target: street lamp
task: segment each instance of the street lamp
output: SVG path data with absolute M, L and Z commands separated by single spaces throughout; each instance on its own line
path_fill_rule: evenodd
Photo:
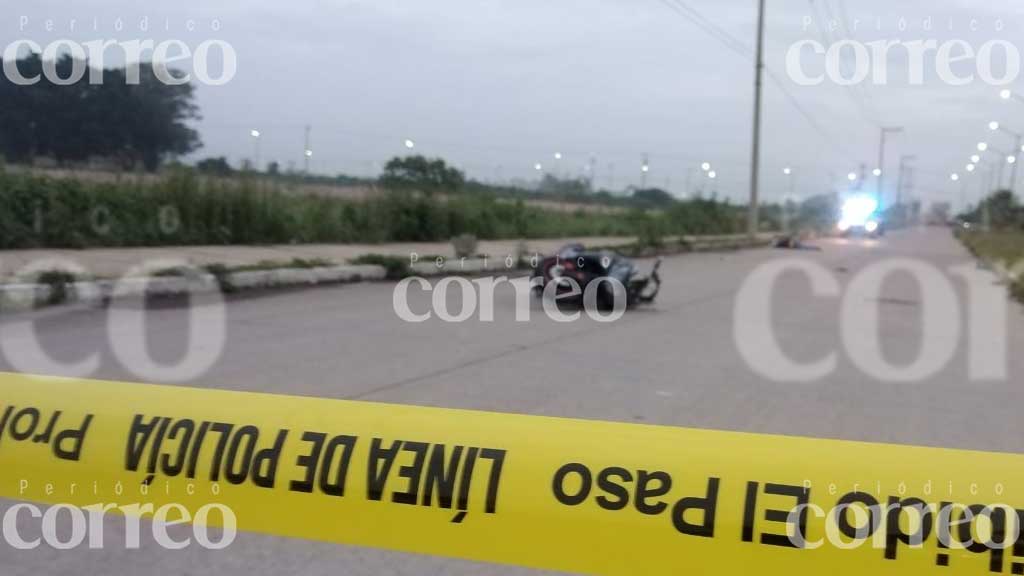
M 1004 168 L 1007 163 L 1013 166 L 1014 177 L 1016 172 L 1016 159 L 1015 155 L 987 145 L 988 144 L 983 142 L 978 144 L 978 150 L 999 156 L 1002 159 L 996 163 L 996 189 L 1000 188 L 1003 182 Z M 1011 156 L 1015 157 L 1013 161 L 1008 160 Z
M 980 156 L 976 154 L 972 155 L 970 159 L 973 164 L 978 164 L 980 161 Z
M 876 177 L 877 177 L 881 176 L 882 172 L 883 171 L 879 168 L 875 168 L 874 170 L 873 168 L 872 174 Z
M 534 166 L 535 171 L 542 171 L 543 167 L 541 163 L 535 163 Z
M 969 164 L 967 164 L 965 168 L 967 172 L 972 172 L 974 171 L 976 167 L 975 164 L 971 163 Z
M 709 179 L 715 179 L 717 178 L 717 174 L 716 171 L 712 170 L 710 170 L 707 175 Z
M 1014 146 L 1012 155 L 1007 155 L 1007 162 L 1013 166 L 1011 173 L 1009 186 L 1012 191 L 1015 186 L 1017 177 L 1017 156 L 1022 147 L 1022 140 L 1024 140 L 1024 134 L 1002 127 L 998 121 L 993 121 L 988 124 L 991 131 L 1000 131 L 1013 137 L 1014 139 Z
M 313 151 L 310 149 L 306 149 L 305 151 L 305 155 L 308 159 L 309 158 L 313 156 Z
M 1008 100 L 1012 99 L 1020 102 L 1024 102 L 1024 98 L 1020 95 L 1015 93 L 1008 89 L 1003 89 L 1000 93 L 1000 97 L 1004 100 Z
M 852 182 L 856 181 L 857 177 L 857 176 L 855 172 L 851 172 L 849 173 L 848 173 L 847 177 L 850 182 Z
M 254 152 L 253 159 L 253 167 L 258 173 L 261 160 L 260 157 L 260 142 L 261 132 L 257 129 L 250 129 L 250 135 L 253 139 Z
M 960 180 L 960 177 L 958 173 L 953 173 L 950 175 L 950 179 L 955 182 Z
M 711 169 L 711 165 L 707 162 L 703 162 L 701 165 L 701 169 L 705 172 L 707 172 Z
M 411 149 L 415 148 L 415 143 L 413 140 L 409 139 L 405 139 L 404 141 L 404 145 L 407 149 Z
M 794 177 L 792 169 L 788 166 L 783 169 L 783 174 L 788 177 L 788 192 L 782 203 L 782 219 L 783 231 L 788 234 L 790 230 L 790 222 L 791 218 L 790 211 L 790 202 L 793 201 L 795 189 L 794 184 Z

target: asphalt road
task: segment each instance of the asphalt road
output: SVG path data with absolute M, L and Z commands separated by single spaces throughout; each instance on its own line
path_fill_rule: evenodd
M 940 269 L 955 289 L 962 316 L 967 314 L 966 284 L 948 271 L 958 265 L 973 266 L 973 260 L 945 229 L 929 228 L 894 233 L 881 240 L 827 239 L 816 242 L 820 250 L 755 250 L 721 254 L 695 254 L 666 258 L 662 270 L 665 285 L 655 305 L 629 312 L 617 322 L 602 324 L 586 318 L 567 323 L 552 322 L 534 300 L 529 322 L 515 322 L 515 300 L 510 288 L 497 292 L 494 322 L 445 323 L 435 318 L 415 325 L 400 320 L 392 308 L 392 284 L 371 283 L 233 298 L 227 303 L 227 336 L 223 352 L 210 370 L 183 385 L 695 427 L 1001 451 L 1019 452 L 1024 422 L 1017 414 L 1024 401 L 1024 355 L 1015 354 L 1024 342 L 1024 313 L 1015 303 L 1008 306 L 1008 378 L 995 381 L 970 381 L 967 368 L 967 337 L 957 338 L 954 358 L 935 376 L 913 383 L 885 382 L 866 374 L 845 355 L 840 335 L 840 299 L 813 297 L 806 280 L 786 274 L 771 300 L 774 330 L 783 350 L 795 360 L 810 361 L 837 350 L 838 366 L 830 375 L 805 383 L 768 381 L 749 367 L 736 347 L 736 330 L 746 330 L 746 318 L 735 319 L 736 295 L 752 270 L 771 259 L 794 258 L 819 264 L 845 286 L 868 265 L 892 258 L 912 258 Z M 226 552 L 164 551 L 144 542 L 142 551 L 15 551 L 0 547 L 3 574 L 95 574 L 126 573 L 230 575 L 291 572 L 302 574 L 519 574 L 527 570 L 244 534 Z M 141 380 L 112 355 L 108 340 L 125 328 L 117 323 L 108 326 L 109 310 L 57 309 L 14 317 L 33 320 L 44 350 L 61 361 L 78 361 L 94 350 L 101 353 L 97 378 Z M 899 273 L 886 282 L 877 300 L 854 303 L 866 312 L 879 310 L 878 339 L 888 361 L 898 365 L 912 361 L 921 345 L 924 306 L 915 283 Z M 169 362 L 184 351 L 188 331 L 186 307 L 165 305 L 146 311 L 146 344 L 155 358 Z M 411 290 L 410 304 L 417 313 L 429 309 L 429 295 Z M 10 357 L 0 359 L 3 369 L 12 369 Z

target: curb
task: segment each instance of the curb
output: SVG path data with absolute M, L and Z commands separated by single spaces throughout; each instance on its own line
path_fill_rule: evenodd
M 341 265 L 307 268 L 286 268 L 239 271 L 216 275 L 198 271 L 188 276 L 169 276 L 131 277 L 114 280 L 77 281 L 68 283 L 59 288 L 52 284 L 36 283 L 18 283 L 0 284 L 0 312 L 26 311 L 51 305 L 76 303 L 101 304 L 117 299 L 136 297 L 170 297 L 219 291 L 227 292 L 387 280 L 386 267 L 366 263 L 362 265 Z M 424 276 L 451 275 L 469 275 L 490 272 L 526 270 L 520 262 L 507 263 L 512 257 L 445 259 L 440 267 L 435 260 L 418 261 L 407 267 L 412 274 Z M 668 255 L 690 252 L 729 251 L 768 246 L 773 240 L 763 234 L 753 241 L 744 235 L 714 237 L 686 236 L 669 238 L 666 247 L 636 257 Z
M 16 283 L 0 285 L 0 312 L 26 311 L 49 305 L 74 303 L 99 304 L 116 299 L 135 297 L 168 297 L 215 292 L 317 285 L 358 282 L 366 280 L 385 280 L 386 274 L 384 267 L 373 265 L 340 265 L 305 269 L 285 268 L 261 271 L 247 271 L 231 272 L 219 277 L 208 273 L 197 273 L 187 276 L 161 277 L 130 277 L 117 280 L 78 281 L 65 284 L 61 290 L 50 284 Z

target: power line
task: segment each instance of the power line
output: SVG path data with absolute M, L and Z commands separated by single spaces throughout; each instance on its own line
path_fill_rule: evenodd
M 720 27 L 716 25 L 696 10 L 681 0 L 660 0 L 663 4 L 682 16 L 717 40 L 723 45 L 747 60 L 753 61 L 753 55 L 750 49 L 739 40 Z M 783 94 L 789 102 L 824 140 L 845 154 L 849 154 L 850 150 L 836 140 L 832 135 L 827 132 L 808 110 L 804 108 L 770 67 L 766 65 L 765 71 L 769 79 Z
M 820 4 L 825 19 L 824 23 L 815 6 L 815 0 L 809 0 L 813 16 L 823 43 L 826 46 L 835 44 L 835 39 L 826 23 L 832 20 L 837 20 L 840 24 L 839 38 L 844 40 L 851 37 L 844 21 L 835 17 L 835 13 L 832 9 L 829 0 L 821 0 Z M 877 114 L 868 105 L 865 100 L 865 95 L 862 84 L 856 86 L 844 85 L 844 91 L 857 106 L 862 117 L 870 123 L 880 127 L 880 123 L 877 119 Z M 840 65 L 847 69 L 845 61 L 841 61 Z

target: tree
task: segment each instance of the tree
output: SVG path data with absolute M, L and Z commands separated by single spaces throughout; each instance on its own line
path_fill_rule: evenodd
M 996 228 L 1001 228 L 1017 226 L 1024 226 L 1024 208 L 1019 203 L 1012 191 L 1002 190 L 993 193 L 983 200 L 975 210 L 968 215 L 968 219 L 977 222 L 982 222 L 987 218 L 990 225 Z
M 582 179 L 561 179 L 549 174 L 545 174 L 540 184 L 539 190 L 544 193 L 551 194 L 563 197 L 581 197 L 589 194 L 590 190 L 589 181 Z
M 234 171 L 224 156 L 216 157 L 207 158 L 197 162 L 196 167 L 199 172 L 210 175 L 223 176 L 229 175 Z
M 397 157 L 391 159 L 385 166 L 379 180 L 381 185 L 387 189 L 392 190 L 418 191 L 430 195 L 436 192 L 455 193 L 460 191 L 466 182 L 463 172 L 449 166 L 441 159 L 429 159 L 420 155 L 401 158 Z
M 0 77 L 0 152 L 15 162 L 31 161 L 35 156 L 50 156 L 60 164 L 100 157 L 114 159 L 127 169 L 142 164 L 148 170 L 154 170 L 167 158 L 192 152 L 201 146 L 198 133 L 187 124 L 199 117 L 194 101 L 194 88 L 191 84 L 169 85 L 157 78 L 151 67 L 140 66 L 139 84 L 128 84 L 126 70 L 113 68 L 96 71 L 88 70 L 77 81 L 66 85 L 53 84 L 43 73 L 43 61 L 39 54 L 32 53 L 13 63 L 25 78 L 39 78 L 34 84 L 17 85 L 5 74 Z M 66 53 L 54 63 L 59 78 L 71 78 L 76 62 Z M 89 79 L 95 72 L 100 75 L 100 83 L 92 84 Z
M 667 191 L 657 188 L 651 188 L 647 189 L 638 189 L 633 192 L 632 198 L 636 204 L 651 207 L 663 207 L 672 205 L 675 201 L 672 195 Z

